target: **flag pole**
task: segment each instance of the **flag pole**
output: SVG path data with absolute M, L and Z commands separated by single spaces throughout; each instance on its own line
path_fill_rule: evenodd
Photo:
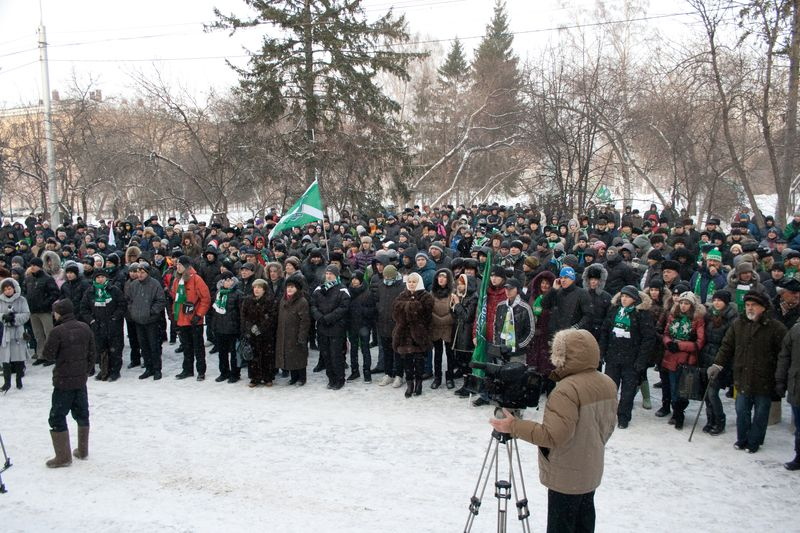
M 323 217 L 322 222 L 323 234 L 325 238 L 326 258 L 326 262 L 330 263 L 330 248 L 328 235 L 324 225 L 325 217 Z M 319 187 L 319 180 L 318 173 L 319 172 L 315 171 L 315 179 L 317 182 L 318 189 Z M 325 208 L 324 216 L 328 214 L 326 206 Z M 320 190 L 320 200 L 322 199 L 321 188 Z M 326 205 L 324 201 L 321 205 Z

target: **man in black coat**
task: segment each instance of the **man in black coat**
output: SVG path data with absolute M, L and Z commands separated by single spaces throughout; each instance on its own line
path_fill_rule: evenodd
M 591 299 L 586 289 L 578 287 L 575 283 L 576 274 L 573 268 L 565 267 L 560 270 L 560 276 L 554 282 L 553 290 L 549 291 L 544 297 L 542 301 L 543 308 L 552 310 L 549 322 L 550 332 L 552 336 L 559 331 L 570 328 L 591 330 L 593 319 Z
M 116 381 L 119 377 L 122 364 L 123 338 L 123 327 L 127 304 L 124 294 L 116 285 L 109 282 L 106 271 L 96 270 L 92 285 L 84 294 L 80 306 L 80 318 L 90 326 L 94 334 L 96 348 L 100 358 L 100 370 L 95 379 L 100 380 Z
M 311 314 L 317 326 L 317 334 L 320 357 L 324 362 L 326 373 L 329 379 L 328 388 L 335 390 L 341 389 L 345 382 L 344 370 L 346 349 L 347 319 L 350 301 L 349 291 L 341 283 L 339 277 L 339 269 L 334 265 L 329 265 L 325 270 L 325 281 L 315 289 L 311 296 Z
M 30 320 L 37 346 L 34 365 L 50 364 L 40 355 L 53 328 L 53 321 L 51 312 L 52 306 L 59 297 L 59 289 L 52 276 L 43 271 L 43 262 L 41 258 L 35 257 L 30 261 L 29 272 L 24 281 L 24 294 L 28 302 L 31 314 Z
M 144 360 L 145 372 L 139 376 L 139 380 L 153 377 L 155 381 L 161 379 L 162 359 L 160 317 L 163 315 L 166 303 L 166 297 L 164 289 L 161 284 L 150 276 L 148 270 L 137 266 L 136 279 L 127 284 L 125 293 L 130 318 L 134 322 L 143 360 Z
M 95 355 L 95 346 L 94 337 L 88 325 L 76 319 L 72 302 L 66 298 L 53 303 L 53 315 L 56 321 L 56 325 L 51 332 L 42 350 L 42 357 L 55 363 L 53 370 L 53 391 L 51 408 L 49 418 L 50 431 L 55 457 L 45 463 L 50 468 L 64 467 L 71 465 L 70 440 L 65 416 L 71 412 L 78 425 L 78 447 L 73 453 L 78 459 L 86 459 L 88 454 L 89 418 L 88 395 L 86 384 L 89 372 L 94 367 Z

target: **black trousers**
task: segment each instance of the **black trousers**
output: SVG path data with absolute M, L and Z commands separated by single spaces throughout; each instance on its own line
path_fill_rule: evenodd
M 76 421 L 78 426 L 89 427 L 89 417 L 88 394 L 85 384 L 81 389 L 65 390 L 54 388 L 52 395 L 51 406 L 49 417 L 49 423 L 51 431 L 58 432 L 68 431 L 66 416 L 71 412 L 72 416 Z
M 454 353 L 452 343 L 440 339 L 435 341 L 434 342 L 434 352 L 433 369 L 435 377 L 442 379 L 442 367 L 443 353 L 446 354 L 446 359 L 447 369 L 445 374 L 447 379 L 451 379 L 456 366 Z
M 547 533 L 594 533 L 595 523 L 594 491 L 579 495 L 568 495 L 548 489 L 548 512 Z
M 183 363 L 182 368 L 184 373 L 189 374 L 194 374 L 193 366 L 196 366 L 197 374 L 205 374 L 206 370 L 206 364 L 203 335 L 203 325 L 189 326 L 179 326 L 178 331 L 183 349 Z
M 228 334 L 216 333 L 216 339 L 218 351 L 219 367 L 220 375 L 228 377 L 232 375 L 238 378 L 240 375 L 235 347 L 238 336 L 237 334 Z
M 130 349 L 130 359 L 132 363 L 141 364 L 141 357 L 140 338 L 139 338 L 137 325 L 132 319 L 126 319 L 126 324 Z
M 617 415 L 620 422 L 630 422 L 633 405 L 640 379 L 640 375 L 634 368 L 633 364 L 629 362 L 611 361 L 606 361 L 605 368 L 605 374 L 609 376 L 614 382 L 618 389 L 621 389 Z
M 317 333 L 317 341 L 320 354 L 326 366 L 326 373 L 330 383 L 343 382 L 345 381 L 344 369 L 346 353 L 346 338 L 344 335 L 340 336 L 330 336 Z
M 671 387 L 669 375 L 669 370 L 659 367 L 659 376 L 661 381 L 662 401 L 662 407 L 668 408 L 671 404 Z
M 135 324 L 136 333 L 141 351 L 141 355 L 146 369 L 152 371 L 161 371 L 162 367 L 161 333 L 159 322 L 154 322 L 147 324 Z
M 402 376 L 403 374 L 403 358 L 400 356 L 394 353 L 392 342 L 392 336 L 380 337 L 380 341 L 383 349 L 384 359 L 384 370 L 385 374 L 391 377 Z
M 111 321 L 106 325 L 99 326 L 104 330 L 98 330 L 95 335 L 96 351 L 99 356 L 100 362 L 100 372 L 109 375 L 119 374 L 122 366 L 123 336 L 123 323 L 121 319 L 117 321 Z

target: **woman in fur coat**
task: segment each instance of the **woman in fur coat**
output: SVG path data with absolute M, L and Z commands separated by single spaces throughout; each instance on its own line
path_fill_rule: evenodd
M 248 364 L 249 387 L 255 387 L 263 382 L 266 386 L 271 387 L 275 374 L 275 345 L 277 322 L 278 302 L 272 296 L 264 279 L 256 279 L 252 285 L 252 294 L 244 299 L 241 306 L 241 326 L 242 342 L 249 342 L 253 348 L 253 357 Z
M 276 366 L 290 372 L 290 385 L 303 386 L 306 382 L 306 371 L 308 359 L 308 334 L 311 322 L 309 303 L 304 294 L 304 282 L 301 275 L 295 274 L 285 280 L 285 292 L 279 303 L 278 319 L 276 335 Z
M 406 280 L 406 289 L 394 300 L 392 316 L 395 324 L 392 336 L 394 353 L 405 358 L 407 388 L 405 395 L 407 399 L 413 394 L 419 396 L 422 390 L 422 376 L 424 371 L 425 353 L 432 348 L 431 330 L 433 303 L 433 298 L 430 293 L 426 292 L 422 278 L 418 273 L 411 273 Z

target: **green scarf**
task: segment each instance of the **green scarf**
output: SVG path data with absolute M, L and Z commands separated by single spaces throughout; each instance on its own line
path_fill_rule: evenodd
M 179 281 L 178 286 L 176 292 L 176 296 L 173 307 L 173 312 L 174 320 L 178 322 L 181 307 L 186 301 L 186 292 L 183 278 L 181 277 Z
M 333 287 L 339 283 L 339 279 L 337 276 L 337 279 L 333 281 L 325 281 L 323 284 L 323 290 L 327 291 L 328 290 Z
M 233 288 L 229 289 L 222 288 L 218 290 L 216 299 L 213 305 L 214 310 L 219 314 L 224 315 L 226 312 L 226 308 L 228 296 L 233 290 Z
M 745 308 L 745 304 L 743 299 L 745 295 L 750 289 L 750 284 L 737 283 L 734 298 L 739 313 L 743 313 Z M 748 287 L 745 289 L 740 289 L 739 287 L 740 285 Z
M 676 341 L 684 341 L 688 340 L 691 333 L 691 321 L 689 317 L 685 315 L 681 315 L 675 318 L 674 318 L 669 327 L 669 336 Z
M 94 295 L 94 302 L 97 304 L 102 304 L 99 306 L 105 306 L 113 299 L 107 291 L 108 281 L 104 282 L 106 283 L 100 284 L 93 281 Z
M 698 274 L 694 289 L 694 293 L 701 299 L 701 283 L 703 278 L 702 274 Z M 713 295 L 716 290 L 716 286 L 713 277 L 707 285 L 706 296 L 708 300 L 709 295 Z
M 543 311 L 542 302 L 544 295 L 545 294 L 540 294 L 534 301 L 532 309 L 534 316 L 538 317 L 541 316 L 541 315 Z
M 615 331 L 618 327 L 621 331 L 630 332 L 631 324 L 631 315 L 635 308 L 635 306 L 623 307 L 621 305 L 618 311 L 615 316 L 614 323 L 614 327 Z

